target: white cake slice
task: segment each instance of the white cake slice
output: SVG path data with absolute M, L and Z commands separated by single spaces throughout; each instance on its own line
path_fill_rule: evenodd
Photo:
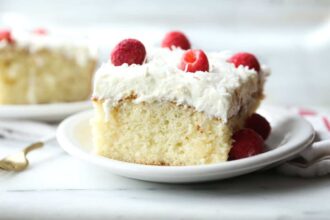
M 38 34 L 30 32 L 9 32 L 9 39 L 1 36 L 0 30 L 0 104 L 31 104 L 61 102 L 69 102 L 86 100 L 91 96 L 92 78 L 96 64 L 96 50 L 83 40 L 75 39 L 69 39 L 62 36 L 51 34 Z
M 152 52 L 148 51 L 146 60 L 141 66 L 136 64 L 115 66 L 110 61 L 102 65 L 97 71 L 94 84 L 93 99 L 95 114 L 92 122 L 94 147 L 97 154 L 114 159 L 129 162 L 153 165 L 192 165 L 216 163 L 226 161 L 232 145 L 232 133 L 243 127 L 246 118 L 254 113 L 263 97 L 263 91 L 265 79 L 268 74 L 268 69 L 262 66 L 259 72 L 243 66 L 236 67 L 227 61 L 231 54 L 227 52 L 208 53 L 209 71 L 205 72 L 199 71 L 193 73 L 185 72 L 177 67 L 185 51 L 178 49 L 157 49 Z

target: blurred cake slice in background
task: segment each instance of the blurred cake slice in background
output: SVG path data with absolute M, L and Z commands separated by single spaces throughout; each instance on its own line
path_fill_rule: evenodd
M 243 53 L 232 56 L 227 52 L 205 53 L 201 50 L 184 50 L 172 47 L 156 49 L 152 51 L 145 51 L 143 44 L 133 39 L 127 39 L 118 44 L 111 54 L 111 60 L 100 67 L 95 76 L 93 99 L 95 114 L 92 121 L 94 146 L 97 154 L 117 160 L 152 165 L 192 165 L 216 163 L 226 161 L 233 143 L 232 136 L 235 131 L 243 128 L 246 118 L 253 114 L 263 98 L 263 89 L 268 70 L 260 65 L 252 54 Z M 252 67 L 244 66 L 244 61 L 248 66 L 251 62 Z M 240 61 L 242 65 L 237 65 Z
M 97 52 L 95 48 L 89 46 L 85 40 L 78 40 L 68 39 L 63 36 L 48 34 L 45 30 L 39 29 L 31 32 L 0 30 L 0 104 L 32 104 L 62 102 L 71 102 L 87 100 L 91 93 L 92 76 L 96 65 Z

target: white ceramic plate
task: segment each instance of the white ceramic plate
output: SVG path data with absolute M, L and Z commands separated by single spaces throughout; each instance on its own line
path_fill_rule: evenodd
M 198 182 L 223 179 L 248 173 L 277 164 L 291 158 L 310 144 L 314 137 L 314 131 L 311 125 L 303 119 L 298 116 L 290 114 L 283 108 L 273 107 L 263 107 L 259 112 L 269 120 L 272 126 L 272 132 L 267 141 L 267 152 L 249 158 L 208 165 L 184 166 L 160 166 L 144 165 L 124 162 L 110 159 L 92 154 L 92 147 L 91 132 L 89 122 L 92 116 L 92 111 L 86 111 L 72 116 L 63 121 L 60 125 L 57 131 L 57 138 L 59 143 L 65 151 L 74 156 L 109 170 L 109 172 L 131 178 L 149 181 L 172 183 L 179 183 Z
M 44 104 L 22 105 L 0 105 L 0 118 L 5 119 L 28 119 L 49 122 L 54 122 L 62 120 L 68 116 L 81 111 L 91 108 L 92 106 L 90 101 L 83 101 L 79 102 L 61 103 Z

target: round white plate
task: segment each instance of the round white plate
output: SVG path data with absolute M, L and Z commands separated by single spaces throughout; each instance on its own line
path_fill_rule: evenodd
M 60 125 L 57 131 L 57 138 L 59 143 L 65 151 L 74 156 L 109 170 L 109 172 L 131 178 L 149 181 L 172 183 L 179 183 L 198 182 L 223 179 L 248 173 L 277 164 L 291 158 L 306 147 L 313 141 L 314 135 L 314 131 L 311 125 L 306 121 L 300 117 L 289 113 L 283 108 L 273 107 L 263 107 L 259 112 L 269 120 L 272 126 L 272 132 L 266 143 L 267 145 L 267 151 L 263 153 L 249 158 L 208 165 L 182 166 L 161 166 L 145 165 L 130 163 L 114 160 L 96 155 L 92 153 L 92 142 L 91 131 L 89 123 L 93 113 L 92 111 L 86 111 L 72 116 L 64 120 Z
M 90 101 L 82 101 L 80 102 L 60 103 L 42 104 L 20 105 L 0 105 L 0 118 L 5 119 L 28 119 L 49 122 L 54 122 L 62 120 L 68 116 L 81 111 L 89 109 L 93 106 Z

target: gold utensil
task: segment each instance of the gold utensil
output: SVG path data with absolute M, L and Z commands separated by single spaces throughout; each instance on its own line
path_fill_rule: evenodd
M 25 169 L 29 164 L 29 162 L 26 156 L 27 156 L 28 153 L 36 149 L 37 149 L 41 148 L 44 144 L 44 142 L 36 142 L 32 144 L 23 149 L 22 151 L 13 155 L 8 156 L 0 160 L 0 169 L 6 170 L 9 171 L 21 171 Z

